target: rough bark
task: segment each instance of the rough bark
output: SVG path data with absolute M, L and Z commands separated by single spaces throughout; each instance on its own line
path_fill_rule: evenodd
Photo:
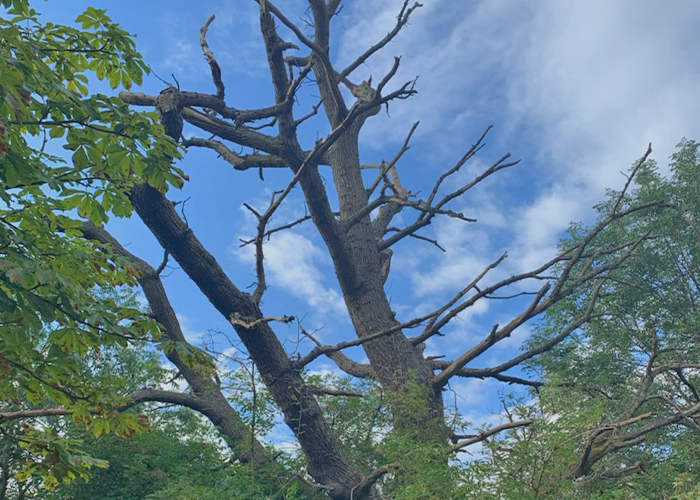
M 441 214 L 471 223 L 475 220 L 449 209 L 448 204 L 494 173 L 514 165 L 507 154 L 470 182 L 443 196 L 444 183 L 481 149 L 487 130 L 451 169 L 441 175 L 425 200 L 418 200 L 401 185 L 395 163 L 407 149 L 414 125 L 402 149 L 390 163 L 375 166 L 381 173 L 368 190 L 364 185 L 358 143 L 364 121 L 379 111 L 382 105 L 414 94 L 411 81 L 392 92 L 383 91 L 397 71 L 400 59 L 374 87 L 370 79 L 357 85 L 351 82 L 352 72 L 395 37 L 419 4 L 403 3 L 395 28 L 342 71 L 336 71 L 330 61 L 330 18 L 338 11 L 339 1 L 308 0 L 315 33 L 311 40 L 269 0 L 256 0 L 260 7 L 260 29 L 265 44 L 275 104 L 258 110 L 236 110 L 226 105 L 219 66 L 204 39 L 211 17 L 202 31 L 201 41 L 217 91 L 216 95 L 193 93 L 170 88 L 157 97 L 130 93 L 119 94 L 126 103 L 156 107 L 168 134 L 178 141 L 185 121 L 219 139 L 190 138 L 183 144 L 211 148 L 240 170 L 274 168 L 287 165 L 295 176 L 264 214 L 252 211 L 258 219 L 258 236 L 254 239 L 258 280 L 254 294 L 245 293 L 235 286 L 163 194 L 148 185 L 139 185 L 130 192 L 130 199 L 141 219 L 220 313 L 231 322 L 307 458 L 309 474 L 336 500 L 361 500 L 378 496 L 372 485 L 387 473 L 386 467 L 364 477 L 342 453 L 309 386 L 305 384 L 298 370 L 304 363 L 291 360 L 259 308 L 266 287 L 263 250 L 265 236 L 272 234 L 265 226 L 283 198 L 299 182 L 311 217 L 328 249 L 356 336 L 367 354 L 369 365 L 356 364 L 337 349 L 320 349 L 351 375 L 377 379 L 391 402 L 396 428 L 417 438 L 446 442 L 449 435 L 444 420 L 442 390 L 453 376 L 493 377 L 512 384 L 529 382 L 501 373 L 552 347 L 593 316 L 596 295 L 608 272 L 621 264 L 643 239 L 609 251 L 620 257 L 607 266 L 594 265 L 595 256 L 587 255 L 586 245 L 609 223 L 626 214 L 615 207 L 610 217 L 585 240 L 534 271 L 504 279 L 492 285 L 481 285 L 481 280 L 507 256 L 490 265 L 454 298 L 432 313 L 401 324 L 396 320 L 384 288 L 392 253 L 390 247 L 409 235 L 442 247 L 435 241 L 415 233 Z M 495 325 L 482 341 L 453 361 L 437 362 L 423 357 L 424 342 L 480 299 L 488 300 L 515 283 L 538 283 L 533 300 L 523 312 L 501 328 Z M 532 318 L 571 294 L 573 289 L 583 285 L 595 288 L 590 311 L 560 336 L 497 367 L 474 369 L 467 366 Z M 309 116 L 313 116 L 322 104 L 331 132 L 307 152 L 299 145 L 296 128 Z M 303 80 L 312 71 L 322 100 L 304 117 L 294 120 L 295 93 Z M 283 23 L 310 52 L 305 56 L 284 57 L 285 50 L 297 47 L 278 36 L 275 21 Z M 330 165 L 338 197 L 339 214 L 334 213 L 318 165 Z M 414 222 L 402 228 L 391 228 L 391 220 L 406 207 L 418 213 Z M 409 340 L 402 329 L 428 321 L 423 333 Z M 339 85 L 347 86 L 356 100 L 351 106 L 345 101 Z M 276 124 L 279 133 L 265 135 L 259 129 Z M 272 122 L 256 127 L 252 122 L 266 117 Z M 253 151 L 248 155 L 233 152 L 238 147 Z M 370 199 L 381 183 L 381 194 Z M 222 141 L 229 141 L 237 147 L 230 148 Z M 160 322 L 169 321 L 170 310 Z M 380 216 L 370 218 L 376 208 Z M 153 285 L 143 278 L 144 287 Z
M 212 377 L 204 375 L 183 361 L 176 349 L 165 353 L 168 358 L 185 378 L 197 399 L 197 409 L 221 430 L 238 459 L 244 462 L 264 463 L 270 460 L 265 454 L 263 446 L 255 439 L 251 437 L 250 429 L 231 406 L 222 392 L 220 387 Z M 87 239 L 96 240 L 104 244 L 109 244 L 115 253 L 128 258 L 130 262 L 140 274 L 139 283 L 149 304 L 152 316 L 164 327 L 166 335 L 173 341 L 182 345 L 187 343 L 174 310 L 170 303 L 158 273 L 151 265 L 129 252 L 103 228 L 87 223 L 81 229 Z
M 271 395 L 284 415 L 285 421 L 296 436 L 308 460 L 308 472 L 315 480 L 326 487 L 333 498 L 349 499 L 352 488 L 362 480 L 361 473 L 351 466 L 340 450 L 336 440 L 326 423 L 311 388 L 306 385 L 290 360 L 282 345 L 267 322 L 262 321 L 250 329 L 237 324 L 234 328 L 246 347 Z M 148 185 L 139 185 L 131 191 L 130 199 L 138 214 L 164 247 L 175 259 L 186 274 L 190 277 L 219 312 L 227 319 L 236 314 L 251 321 L 263 318 L 262 312 L 249 295 L 239 290 L 228 278 L 215 259 L 201 244 L 192 231 L 177 214 L 171 203 L 158 191 Z
M 370 213 L 348 228 L 342 223 L 352 218 L 368 205 L 368 197 L 361 174 L 359 151 L 359 122 L 338 139 L 330 150 L 328 156 L 340 205 L 340 237 L 325 228 L 329 224 L 315 216 L 318 193 L 308 178 L 302 178 L 301 182 L 309 209 L 329 249 L 348 311 L 357 335 L 362 338 L 377 332 L 386 330 L 398 324 L 393 313 L 384 289 L 384 280 L 377 243 L 378 239 L 371 222 Z M 423 424 L 429 421 L 443 418 L 443 410 L 441 390 L 434 390 L 432 386 L 432 370 L 420 352 L 414 348 L 400 329 L 394 333 L 363 344 L 366 353 L 378 379 L 388 392 L 400 394 L 414 384 L 425 390 L 428 400 L 423 416 L 413 410 L 410 416 L 410 425 Z M 324 107 L 330 123 L 338 123 L 345 107 L 339 104 L 328 75 L 318 61 L 314 67 L 324 103 L 334 103 Z M 397 425 L 404 426 L 403 420 L 409 416 L 397 411 Z M 344 252 L 334 250 L 340 245 Z M 340 253 L 345 259 L 337 258 Z

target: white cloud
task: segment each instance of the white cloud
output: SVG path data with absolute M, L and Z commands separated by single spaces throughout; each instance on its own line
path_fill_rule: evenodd
M 643 4 L 632 1 L 508 2 L 495 0 L 465 3 L 435 0 L 418 10 L 402 35 L 358 71 L 358 79 L 374 74 L 375 78 L 390 67 L 394 55 L 405 55 L 396 82 L 420 74 L 418 96 L 393 106 L 391 121 L 381 115 L 367 124 L 365 139 L 378 147 L 388 138 L 400 142 L 405 131 L 395 125 L 421 119 L 416 137 L 430 146 L 428 154 L 454 157 L 455 143 L 462 147 L 490 121 L 503 122 L 492 134 L 491 140 L 519 142 L 528 155 L 519 170 L 528 199 L 527 206 L 516 204 L 506 211 L 509 226 L 517 228 L 510 255 L 527 267 L 552 254 L 556 241 L 570 221 L 587 217 L 593 204 L 603 196 L 605 187 L 619 187 L 624 180 L 619 173 L 643 153 L 648 142 L 653 142 L 657 158 L 662 164 L 682 137 L 695 132 L 700 124 L 700 62 L 691 51 L 700 41 L 700 4 L 688 0 L 665 4 Z M 339 60 L 345 64 L 392 28 L 402 1 L 394 0 L 377 5 L 366 0 L 354 2 L 345 15 Z
M 180 327 L 185 338 L 189 343 L 196 344 L 200 344 L 205 334 L 205 332 L 196 329 L 193 325 L 193 321 L 189 317 L 184 314 L 180 313 L 176 313 L 176 316 L 180 325 Z
M 270 288 L 278 287 L 303 300 L 313 309 L 313 313 L 323 315 L 331 315 L 344 318 L 347 314 L 344 302 L 340 294 L 336 289 L 325 285 L 326 280 L 321 267 L 330 268 L 330 259 L 326 252 L 313 243 L 310 239 L 300 234 L 290 231 L 282 231 L 274 235 L 264 246 L 264 261 L 267 281 Z M 235 255 L 248 264 L 254 264 L 254 249 L 252 244 L 244 247 L 232 249 Z
M 244 75 L 248 77 L 264 76 L 267 71 L 267 65 L 262 38 L 260 34 L 258 6 L 251 2 L 237 2 L 234 6 L 225 4 L 212 7 L 210 11 L 202 10 L 194 16 L 185 16 L 179 11 L 165 12 L 158 20 L 158 34 L 161 41 L 162 52 L 158 60 L 148 61 L 156 68 L 162 68 L 167 71 L 163 76 L 167 81 L 172 72 L 180 82 L 196 83 L 211 83 L 211 74 L 199 43 L 199 30 L 211 14 L 216 14 L 216 18 L 210 26 L 207 35 L 207 41 L 221 68 L 224 82 L 233 77 Z
M 482 405 L 490 401 L 497 385 L 498 384 L 492 379 L 463 378 L 457 377 L 450 381 L 450 388 L 458 394 L 457 403 L 459 409 L 463 411 L 462 405 L 466 404 L 466 407 L 471 408 Z M 486 415 L 477 418 L 473 415 L 467 419 L 471 425 L 476 426 L 482 425 L 483 420 L 487 418 Z M 453 402 L 448 403 L 453 405 Z
M 655 157 L 663 164 L 681 138 L 695 131 L 700 123 L 700 103 L 691 96 L 700 94 L 700 65 L 688 49 L 700 41 L 695 28 L 700 20 L 700 5 L 693 2 L 678 2 L 671 5 L 645 4 L 643 8 L 631 1 L 596 2 L 543 3 L 531 20 L 531 35 L 525 43 L 517 71 L 522 75 L 509 89 L 509 113 L 517 122 L 530 125 L 532 139 L 538 143 L 538 157 L 554 167 L 548 173 L 553 182 L 526 211 L 518 240 L 526 248 L 528 265 L 552 252 L 555 238 L 570 220 L 578 219 L 602 196 L 604 188 L 621 186 L 623 179 L 619 172 L 627 170 L 630 164 L 643 153 L 647 143 L 652 142 L 656 151 Z

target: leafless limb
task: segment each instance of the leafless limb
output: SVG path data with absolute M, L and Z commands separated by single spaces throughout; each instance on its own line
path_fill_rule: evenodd
M 435 316 L 429 321 L 421 334 L 411 339 L 411 342 L 415 345 L 423 342 L 437 333 L 437 331 L 456 315 L 448 314 L 444 319 L 438 323 L 438 319 L 468 293 L 475 288 L 478 284 L 486 275 L 490 271 L 498 266 L 508 256 L 506 251 L 498 259 L 490 264 L 468 285 L 457 294 L 437 311 Z
M 296 362 L 296 366 L 301 368 L 307 365 L 322 355 L 326 355 L 351 347 L 361 345 L 365 343 L 396 332 L 406 328 L 414 327 L 426 320 L 430 318 L 433 313 L 417 318 L 407 322 L 396 325 L 388 329 L 368 335 L 368 336 L 349 341 L 344 341 L 337 344 L 331 345 L 318 346 Z
M 276 227 L 265 232 L 263 236 L 264 238 L 269 239 L 270 236 L 275 233 L 284 230 L 289 229 L 311 219 L 311 215 L 307 215 L 296 220 L 281 226 Z M 241 243 L 240 247 L 246 246 L 255 242 L 255 238 L 251 239 L 240 239 Z
M 461 370 L 457 375 L 469 377 L 491 377 L 502 372 L 521 364 L 525 360 L 530 359 L 542 353 L 550 350 L 556 345 L 564 340 L 576 330 L 592 319 L 604 316 L 604 314 L 592 314 L 592 308 L 594 301 L 589 304 L 589 309 L 585 312 L 576 320 L 572 322 L 558 334 L 547 341 L 526 351 L 515 357 L 494 367 L 488 368 L 474 368 Z
M 445 215 L 467 222 L 476 222 L 476 219 L 470 218 L 459 212 L 428 205 L 427 203 L 421 200 L 412 201 L 399 197 L 382 195 L 369 203 L 360 211 L 347 220 L 343 221 L 346 230 L 353 226 L 376 209 L 384 205 L 391 204 L 401 207 L 407 207 L 415 209 L 420 212 L 421 216 L 428 214 L 432 217 L 436 215 Z
M 294 102 L 292 98 L 271 106 L 263 108 L 247 110 L 241 110 L 227 106 L 224 101 L 214 95 L 195 92 L 183 91 L 178 91 L 179 105 L 184 108 L 191 107 L 199 107 L 214 110 L 224 118 L 232 120 L 238 125 L 268 118 L 272 118 L 288 112 L 292 107 Z M 121 91 L 119 95 L 121 99 L 130 104 L 141 106 L 155 106 L 157 97 L 138 92 L 133 92 Z M 183 118 L 187 117 L 183 112 Z
M 156 275 L 160 275 L 167 265 L 169 257 L 169 252 L 166 250 L 164 250 L 164 255 L 163 259 L 161 263 L 155 271 Z
M 309 387 L 313 393 L 317 395 L 325 395 L 339 397 L 363 397 L 363 394 L 361 392 L 343 389 L 335 389 L 326 387 L 314 386 L 313 385 Z
M 193 137 L 182 141 L 182 145 L 186 147 L 202 147 L 214 150 L 225 160 L 233 166 L 235 170 L 243 171 L 254 168 L 288 168 L 287 162 L 279 156 L 258 154 L 240 155 L 233 151 L 221 142 L 213 139 L 206 139 Z
M 407 23 L 412 13 L 418 8 L 423 5 L 417 2 L 410 7 L 408 5 L 410 0 L 405 0 L 397 18 L 397 22 L 393 29 L 380 41 L 368 49 L 339 73 L 337 79 L 338 83 L 348 76 L 356 69 L 370 58 L 374 54 L 388 44 L 401 30 Z
M 247 329 L 251 329 L 263 323 L 267 323 L 275 321 L 288 324 L 294 321 L 294 316 L 271 316 L 250 320 L 247 319 L 233 313 L 230 318 L 231 325 L 235 325 L 240 326 Z
M 641 167 L 645 163 L 652 151 L 651 143 L 650 143 L 645 153 L 639 161 L 634 166 L 631 173 L 627 177 L 627 181 L 624 186 L 622 190 L 616 199 L 611 211 L 614 214 L 617 210 L 634 178 Z
M 363 379 L 372 379 L 376 377 L 370 365 L 359 363 L 351 359 L 339 350 L 337 351 L 331 351 L 324 353 L 328 358 L 334 361 L 340 370 L 352 376 Z M 323 344 L 305 329 L 301 323 L 299 323 L 299 327 L 302 334 L 313 342 L 318 348 L 323 349 Z
M 213 80 L 217 90 L 216 97 L 221 100 L 223 100 L 225 96 L 225 88 L 222 80 L 221 69 L 206 41 L 206 36 L 209 26 L 215 18 L 215 14 L 212 14 L 201 28 L 200 33 L 200 44 L 211 70 Z
M 477 152 L 484 146 L 483 142 L 486 136 L 493 126 L 489 125 L 476 142 L 460 159 L 452 168 L 440 176 L 433 188 L 427 202 L 431 203 L 435 198 L 441 186 L 445 179 L 454 174 L 457 173 L 466 162 L 476 155 Z
M 425 236 L 418 234 L 409 234 L 409 237 L 430 243 L 436 247 L 443 252 L 446 252 L 446 249 L 440 245 L 436 239 L 429 238 Z M 386 233 L 393 232 L 397 232 L 401 230 L 396 227 L 390 227 L 386 229 Z
M 312 110 L 310 112 L 296 120 L 295 120 L 294 125 L 295 129 L 297 127 L 310 118 L 314 116 L 318 113 L 318 109 L 319 109 L 323 102 L 321 99 L 318 103 L 312 106 Z
M 390 247 L 407 236 L 430 224 L 435 215 L 440 214 L 445 205 L 454 199 L 461 196 L 469 190 L 490 176 L 501 170 L 516 165 L 519 161 L 506 162 L 510 155 L 505 155 L 471 182 L 452 192 L 446 195 L 442 198 L 437 203 L 433 203 L 444 180 L 455 173 L 483 147 L 483 140 L 491 127 L 489 126 L 478 140 L 463 157 L 459 160 L 455 166 L 440 176 L 427 200 L 422 203 L 426 206 L 432 209 L 422 211 L 415 222 L 397 232 L 390 237 L 380 242 L 378 246 L 380 250 Z
M 255 0 L 260 6 L 261 11 L 268 10 L 276 16 L 285 26 L 291 30 L 301 43 L 305 45 L 317 54 L 323 54 L 322 48 L 318 46 L 315 42 L 306 37 L 296 24 L 291 21 L 271 2 L 267 0 Z
M 530 380 L 519 377 L 508 375 L 495 371 L 479 371 L 479 369 L 471 369 L 463 368 L 456 373 L 455 376 L 467 378 L 477 378 L 481 379 L 490 378 L 506 383 L 510 385 L 515 384 L 531 387 L 537 389 L 546 386 L 546 382 L 539 380 Z M 425 358 L 429 360 L 431 367 L 435 370 L 443 370 L 455 362 L 450 360 L 431 359 Z M 566 387 L 574 385 L 573 383 L 565 382 L 556 385 Z
M 493 427 L 476 435 L 470 437 L 453 445 L 450 449 L 451 452 L 459 452 L 464 451 L 464 448 L 483 441 L 494 435 L 506 430 L 532 425 L 533 421 L 532 419 L 524 419 L 524 420 L 509 422 Z
M 269 122 L 261 124 L 261 125 L 254 126 L 250 126 L 251 131 L 252 130 L 260 130 L 264 128 L 267 128 L 272 127 L 276 125 L 278 121 L 278 117 L 273 117 Z
M 379 165 L 363 165 L 362 168 L 376 168 L 380 171 L 377 177 L 367 189 L 368 195 L 371 195 L 376 189 L 376 188 L 385 177 L 390 170 L 395 167 L 397 163 L 406 151 L 410 149 L 409 143 L 412 136 L 420 122 L 418 121 L 413 124 L 401 148 L 392 159 L 392 160 L 387 163 L 383 162 Z

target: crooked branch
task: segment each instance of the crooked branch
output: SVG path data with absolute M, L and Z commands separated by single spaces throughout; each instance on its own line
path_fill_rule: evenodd
M 213 13 L 207 20 L 200 30 L 200 44 L 211 70 L 213 80 L 217 90 L 216 97 L 223 101 L 225 96 L 225 88 L 222 80 L 222 76 L 220 67 L 208 45 L 206 39 L 206 35 L 209 27 L 216 17 Z
M 531 418 L 518 421 L 508 422 L 491 428 L 467 439 L 458 442 L 451 447 L 449 451 L 454 452 L 459 452 L 464 451 L 464 448 L 486 440 L 492 436 L 501 432 L 508 430 L 532 425 L 534 421 Z

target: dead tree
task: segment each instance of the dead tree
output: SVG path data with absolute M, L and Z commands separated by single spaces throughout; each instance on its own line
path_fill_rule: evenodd
M 208 148 L 240 171 L 287 168 L 291 180 L 283 190 L 275 192 L 265 212 L 250 209 L 257 219 L 257 235 L 247 243 L 255 246 L 256 289 L 249 293 L 234 284 L 165 195 L 149 185 L 138 185 L 129 195 L 135 210 L 157 240 L 235 330 L 307 459 L 308 473 L 318 487 L 335 500 L 378 498 L 374 485 L 390 468 L 389 464 L 366 476 L 343 454 L 322 413 L 312 388 L 304 382 L 300 371 L 318 357 L 326 356 L 351 376 L 375 379 L 391 397 L 395 428 L 410 436 L 447 443 L 450 433 L 444 419 L 443 389 L 453 377 L 493 378 L 500 381 L 534 386 L 538 383 L 505 373 L 557 344 L 588 321 L 603 314 L 594 307 L 611 271 L 622 264 L 649 235 L 607 250 L 605 264 L 600 264 L 600 251 L 592 255 L 586 247 L 608 225 L 632 212 L 664 204 L 663 200 L 623 209 L 615 204 L 608 216 L 583 239 L 535 270 L 490 282 L 489 273 L 503 262 L 505 254 L 497 258 L 443 306 L 419 318 L 395 318 L 384 288 L 392 255 L 408 236 L 441 246 L 420 232 L 437 217 L 450 217 L 472 223 L 471 217 L 450 209 L 450 202 L 463 196 L 489 176 L 518 163 L 505 154 L 472 181 L 443 195 L 445 182 L 481 151 L 488 128 L 455 164 L 444 171 L 421 199 L 400 182 L 400 161 L 408 146 L 416 124 L 393 159 L 365 165 L 360 160 L 358 137 L 363 124 L 390 102 L 408 98 L 416 92 L 415 81 L 393 83 L 401 59 L 382 77 L 353 83 L 354 71 L 397 36 L 420 4 L 404 2 L 393 29 L 344 68 L 335 67 L 329 55 L 331 20 L 339 12 L 340 0 L 308 0 L 314 35 L 309 37 L 269 0 L 256 0 L 260 9 L 260 30 L 264 41 L 274 93 L 274 104 L 261 109 L 239 109 L 228 106 L 220 68 L 205 39 L 214 15 L 202 27 L 200 43 L 211 70 L 215 93 L 205 94 L 168 87 L 157 96 L 125 92 L 119 96 L 130 105 L 156 108 L 169 136 L 187 148 Z M 356 336 L 336 345 L 321 345 L 292 360 L 272 329 L 277 318 L 265 317 L 260 305 L 267 287 L 264 260 L 265 241 L 276 232 L 310 219 L 327 246 Z M 514 284 L 531 288 L 529 305 L 505 325 L 494 325 L 479 342 L 452 361 L 426 358 L 420 346 L 478 301 L 491 299 Z M 188 400 L 160 393 L 159 398 L 199 410 L 222 430 L 240 460 L 266 461 L 262 448 L 223 395 L 214 379 L 188 368 L 175 351 L 168 355 L 193 389 Z M 582 287 L 588 287 L 589 307 L 557 336 L 497 366 L 474 369 L 471 364 L 521 326 Z M 160 280 L 159 271 L 127 251 L 102 228 L 85 225 L 84 236 L 111 245 L 114 252 L 130 259 L 141 275 L 140 281 L 153 314 L 173 341 L 186 342 Z M 279 227 L 269 227 L 273 214 L 297 185 L 302 190 L 310 216 Z M 332 132 L 305 149 L 297 137 L 300 127 L 322 109 Z M 310 109 L 299 111 L 294 103 L 302 83 L 313 77 L 321 101 Z M 335 214 L 318 167 L 329 166 L 338 196 L 339 212 Z M 370 364 L 359 364 L 342 353 L 344 348 L 362 345 Z M 424 397 L 419 408 L 401 406 L 402 396 L 418 388 Z M 487 438 L 501 427 L 454 444 L 453 451 Z M 202 131 L 201 137 L 181 138 L 184 122 Z M 368 167 L 377 171 L 376 180 L 367 186 L 361 173 Z M 294 34 L 296 40 L 282 40 L 276 26 L 282 24 Z M 395 217 L 404 211 L 413 222 L 396 228 Z M 528 425 L 528 421 L 502 425 L 505 430 Z M 408 329 L 423 326 L 419 334 L 409 337 Z M 592 458 L 582 461 L 582 471 Z

